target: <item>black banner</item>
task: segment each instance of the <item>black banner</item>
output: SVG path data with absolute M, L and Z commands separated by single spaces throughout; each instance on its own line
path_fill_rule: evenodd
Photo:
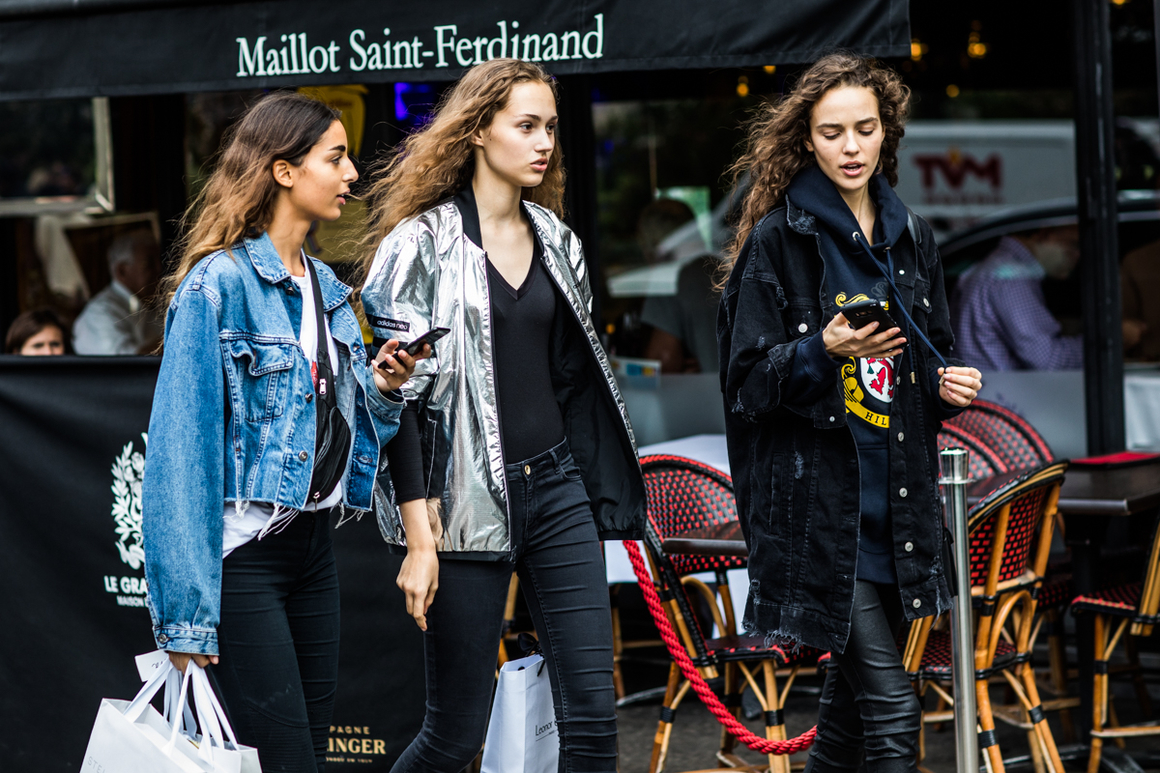
M 909 56 L 910 36 L 907 0 L 783 0 L 774 4 L 743 0 L 513 0 L 482 2 L 403 3 L 360 0 L 326 4 L 304 0 L 226 3 L 154 3 L 126 0 L 91 3 L 41 1 L 0 4 L 0 99 L 124 95 L 349 83 L 455 80 L 466 67 L 495 57 L 514 56 L 538 62 L 557 75 L 614 71 L 779 65 L 810 61 L 822 51 L 839 46 L 882 57 Z
M 145 584 L 140 539 L 140 481 L 147 441 L 146 433 L 158 361 L 148 358 L 0 357 L 0 586 L 0 768 L 7 773 L 77 773 L 101 698 L 130 698 L 141 688 L 132 657 L 155 648 L 144 603 Z M 372 517 L 340 527 L 334 535 L 342 593 L 342 634 L 339 684 L 327 770 L 386 771 L 418 731 L 425 707 L 421 634 L 405 611 L 403 597 L 394 584 L 400 561 L 388 553 Z

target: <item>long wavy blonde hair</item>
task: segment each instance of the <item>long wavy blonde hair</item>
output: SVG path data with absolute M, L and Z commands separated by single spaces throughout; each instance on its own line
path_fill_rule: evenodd
M 182 219 L 180 240 L 177 246 L 178 266 L 163 282 L 163 299 L 167 307 L 183 279 L 203 257 L 223 249 L 228 250 L 244 237 L 261 235 L 270 225 L 279 188 L 272 173 L 273 162 L 282 159 L 298 167 L 304 158 L 340 115 L 338 111 L 315 99 L 291 92 L 275 92 L 255 102 L 227 132 L 213 172 L 203 189 L 190 205 Z
M 369 269 L 378 245 L 401 221 L 419 214 L 464 188 L 472 178 L 475 166 L 472 135 L 490 126 L 496 115 L 507 106 L 513 86 L 526 82 L 539 82 L 548 86 L 557 96 L 557 81 L 539 65 L 511 58 L 489 60 L 472 68 L 442 97 L 430 121 L 399 144 L 371 173 L 373 180 L 365 195 L 368 207 L 368 224 L 363 263 L 364 272 Z M 540 185 L 522 190 L 522 199 L 534 202 L 562 217 L 565 177 L 561 148 L 557 142 Z
M 735 186 L 747 172 L 751 181 L 742 201 L 740 220 L 734 237 L 725 250 L 726 274 L 730 271 L 752 229 L 766 214 L 780 203 L 791 181 L 798 172 L 816 162 L 814 154 L 805 146 L 810 137 L 810 121 L 813 107 L 829 90 L 846 86 L 869 88 L 876 96 L 884 134 L 880 155 L 880 171 L 892 187 L 898 182 L 898 147 L 904 132 L 910 92 L 896 72 L 873 59 L 844 51 L 830 54 L 818 60 L 803 73 L 792 89 L 778 102 L 764 105 L 749 123 L 746 151 L 730 168 Z

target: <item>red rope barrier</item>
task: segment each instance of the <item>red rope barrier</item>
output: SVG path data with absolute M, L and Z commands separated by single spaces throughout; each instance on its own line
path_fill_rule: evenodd
M 666 644 L 671 655 L 683 674 L 706 707 L 731 734 L 748 747 L 763 754 L 787 755 L 808 749 L 812 744 L 816 735 L 816 726 L 798 737 L 784 741 L 775 741 L 759 737 L 746 728 L 720 701 L 702 677 L 675 633 L 662 606 L 651 577 L 637 544 L 632 540 L 625 540 L 624 544 L 638 580 L 643 595 L 657 628 Z

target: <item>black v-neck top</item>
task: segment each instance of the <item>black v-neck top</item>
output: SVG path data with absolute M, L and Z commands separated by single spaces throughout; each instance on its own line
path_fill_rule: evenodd
M 529 459 L 559 444 L 565 437 L 562 417 L 555 395 L 550 374 L 550 337 L 560 301 L 558 292 L 543 263 L 543 247 L 533 229 L 534 249 L 530 268 L 519 288 L 513 288 L 488 260 L 487 265 L 494 367 L 501 437 L 505 462 L 510 464 Z M 404 502 L 427 497 L 426 486 L 422 465 L 417 406 L 409 405 L 402 415 L 399 430 L 387 449 L 397 501 Z M 464 235 L 482 250 L 482 237 L 477 207 L 472 189 L 469 185 L 454 198 L 463 220 Z

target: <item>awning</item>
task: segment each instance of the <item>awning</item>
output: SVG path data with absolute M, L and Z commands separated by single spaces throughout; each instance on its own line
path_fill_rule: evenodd
M 538 0 L 402 2 L 376 0 L 203 3 L 168 0 L 0 0 L 0 100 L 129 95 L 347 83 L 453 80 L 468 66 L 496 57 L 515 56 L 539 62 L 556 75 L 618 71 L 782 65 L 809 61 L 838 46 L 881 58 L 909 55 L 910 36 L 907 0 L 781 0 L 773 3 L 750 0 Z

